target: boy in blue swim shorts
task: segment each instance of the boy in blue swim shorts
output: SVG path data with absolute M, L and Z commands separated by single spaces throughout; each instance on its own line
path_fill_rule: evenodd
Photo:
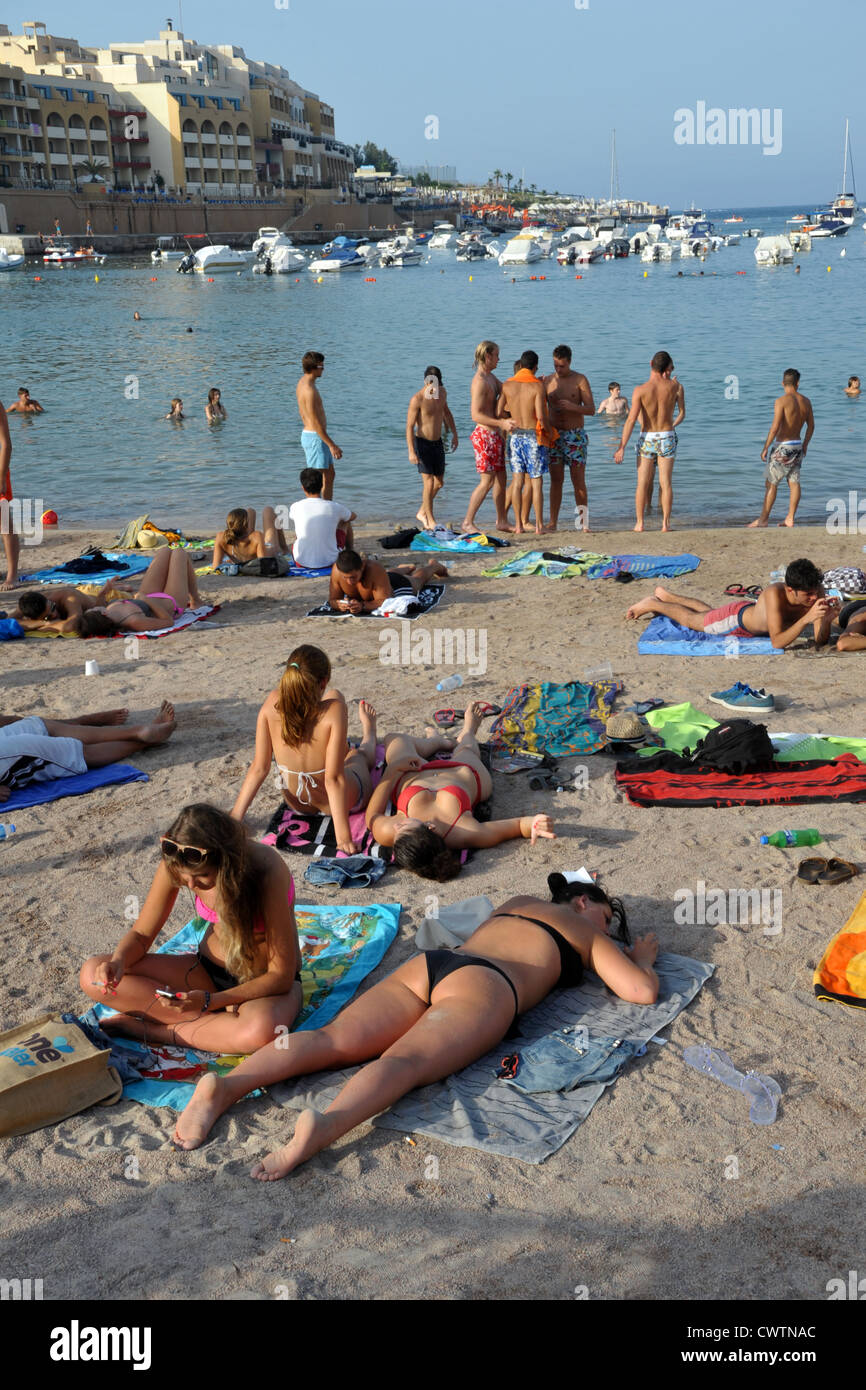
M 302 425 L 301 442 L 308 467 L 321 470 L 323 474 L 323 500 L 332 500 L 335 474 L 334 461 L 342 457 L 342 451 L 329 436 L 324 408 L 317 384 L 324 371 L 324 354 L 309 350 L 302 359 L 303 374 L 296 387 L 296 396 Z
M 529 529 L 529 513 L 535 508 L 535 533 L 541 535 L 546 529 L 543 519 L 543 478 L 549 471 L 549 444 L 555 433 L 551 426 L 544 383 L 535 376 L 538 365 L 538 356 L 533 350 L 522 353 L 520 370 L 503 384 L 497 407 L 497 418 L 510 417 L 515 423 L 509 436 L 511 469 L 513 474 L 512 497 L 515 513 L 515 533 L 520 534 Z

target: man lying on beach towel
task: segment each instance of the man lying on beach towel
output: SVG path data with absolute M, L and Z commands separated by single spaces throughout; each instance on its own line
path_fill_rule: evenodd
M 358 615 L 375 612 L 384 602 L 401 592 L 416 595 L 435 578 L 447 578 L 448 570 L 436 561 L 421 565 L 396 566 L 392 571 L 386 571 L 384 566 L 352 550 L 344 550 L 339 554 L 331 572 L 328 603 L 334 611 Z
M 757 599 L 739 598 L 717 609 L 697 599 L 678 596 L 659 586 L 653 594 L 633 605 L 627 610 L 626 617 L 631 620 L 646 615 L 659 614 L 686 628 L 716 637 L 745 639 L 768 635 L 774 648 L 786 648 L 798 639 L 808 624 L 812 624 L 817 647 L 827 644 L 833 619 L 839 610 L 838 600 L 826 598 L 821 573 L 808 559 L 798 559 L 787 567 L 784 583 L 773 584 L 764 589 Z
M 105 714 L 86 717 L 87 722 L 78 724 L 64 721 L 44 720 L 33 716 L 22 719 L 0 717 L 0 803 L 6 802 L 14 792 L 35 782 L 44 782 L 83 774 L 90 768 L 96 768 L 119 762 L 169 738 L 175 727 L 174 707 L 165 700 L 152 723 L 126 728 L 117 728 L 127 711 L 110 711 Z
M 94 608 L 102 608 L 109 600 L 113 590 L 118 592 L 116 579 L 111 578 L 94 594 L 70 585 L 62 585 L 24 591 L 17 596 L 17 607 L 11 615 L 27 631 L 48 631 L 64 634 L 78 632 L 81 618 L 84 612 Z

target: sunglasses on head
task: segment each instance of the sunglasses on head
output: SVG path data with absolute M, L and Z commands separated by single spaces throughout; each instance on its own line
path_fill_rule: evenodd
M 163 858 L 171 862 L 175 862 L 188 869 L 197 869 L 214 862 L 212 852 L 195 846 L 181 845 L 167 837 L 160 837 L 160 847 Z

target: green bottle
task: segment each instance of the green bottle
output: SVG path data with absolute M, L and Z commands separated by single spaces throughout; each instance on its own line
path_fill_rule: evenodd
M 821 841 L 821 835 L 817 829 L 804 829 L 802 830 L 785 830 L 774 832 L 773 834 L 760 836 L 760 843 L 764 845 L 769 844 L 779 848 L 786 848 L 800 846 L 811 846 Z

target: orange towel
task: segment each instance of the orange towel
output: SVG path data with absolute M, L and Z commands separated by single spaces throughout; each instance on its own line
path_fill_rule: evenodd
M 538 446 L 549 447 L 559 436 L 558 430 L 552 425 L 548 427 L 540 420 L 536 420 L 535 428 Z M 522 383 L 532 383 L 539 381 L 529 369 L 521 368 L 515 375 L 507 380 Z

